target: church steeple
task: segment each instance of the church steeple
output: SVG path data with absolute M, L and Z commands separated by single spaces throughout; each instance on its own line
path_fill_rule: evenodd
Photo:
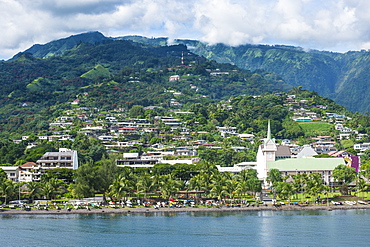
M 275 154 L 277 150 L 277 145 L 276 147 L 275 139 L 272 138 L 271 133 L 271 127 L 270 120 L 268 120 L 267 136 L 268 137 L 264 139 L 262 146 L 262 151 L 267 159 L 267 161 L 274 161 L 275 159 Z
M 270 140 L 271 138 L 271 133 L 270 120 L 268 120 L 268 126 L 267 135 L 267 139 Z

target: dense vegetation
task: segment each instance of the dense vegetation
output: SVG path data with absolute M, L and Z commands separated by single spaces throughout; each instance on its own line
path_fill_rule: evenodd
M 69 103 L 76 99 L 76 95 L 83 93 L 87 94 L 87 106 L 110 110 L 117 108 L 129 109 L 134 105 L 160 105 L 166 108 L 174 95 L 168 91 L 175 91 L 179 93 L 176 99 L 181 104 L 196 102 L 202 103 L 240 95 L 256 95 L 267 92 L 282 91 L 288 88 L 279 77 L 270 78 L 268 74 L 241 70 L 234 66 L 212 62 L 191 53 L 182 45 L 166 47 L 159 47 L 147 46 L 126 41 L 116 41 L 108 40 L 97 44 L 79 43 L 73 48 L 64 52 L 62 56 L 54 56 L 43 59 L 36 58 L 28 53 L 18 54 L 15 60 L 0 63 L 0 82 L 2 89 L 0 93 L 0 136 L 5 137 L 36 132 L 46 129 L 48 120 L 57 117 L 58 112 L 64 108 L 64 104 Z M 182 80 L 168 81 L 171 75 L 179 75 Z M 225 73 L 220 75 L 209 75 L 212 71 L 216 72 L 220 71 Z M 181 61 L 183 55 L 183 66 Z
M 163 41 L 154 39 L 145 44 L 131 41 L 105 39 L 97 34 L 90 34 L 83 43 L 73 38 L 54 42 L 44 46 L 36 46 L 25 53 L 18 54 L 13 60 L 0 63 L 0 138 L 0 165 L 20 165 L 26 162 L 36 162 L 45 152 L 54 151 L 61 147 L 78 150 L 80 168 L 73 173 L 63 170 L 48 171 L 43 177 L 42 183 L 28 183 L 24 190 L 29 200 L 39 197 L 54 198 L 61 196 L 80 198 L 93 195 L 98 192 L 118 200 L 124 197 L 140 196 L 146 198 L 149 194 L 168 198 L 173 196 L 180 190 L 204 190 L 205 196 L 220 199 L 242 197 L 248 192 L 254 195 L 262 189 L 253 169 L 234 176 L 228 173 L 219 173 L 215 165 L 227 166 L 246 161 L 254 161 L 261 138 L 266 137 L 267 120 L 271 120 L 271 129 L 275 139 L 293 139 L 300 145 L 312 142 L 312 137 L 327 135 L 335 139 L 340 132 L 336 129 L 326 113 L 334 113 L 347 116 L 345 125 L 361 133 L 370 135 L 370 116 L 350 112 L 330 99 L 321 96 L 316 92 L 294 87 L 288 92 L 289 86 L 276 74 L 261 70 L 252 71 L 240 69 L 234 65 L 218 63 L 192 53 L 184 45 L 164 46 Z M 157 164 L 153 169 L 121 169 L 116 166 L 114 150 L 109 154 L 101 142 L 95 138 L 90 138 L 79 132 L 85 126 L 102 127 L 101 134 L 109 134 L 108 128 L 113 124 L 106 119 L 112 116 L 121 121 L 127 121 L 133 118 L 144 119 L 157 128 L 154 132 L 138 133 L 119 137 L 121 141 L 135 140 L 143 144 L 121 149 L 120 152 L 136 152 L 141 154 L 151 149 L 151 145 L 158 143 L 171 146 L 164 150 L 189 144 L 183 140 L 174 140 L 180 133 L 181 129 L 172 130 L 157 118 L 165 116 L 176 118 L 189 133 L 187 137 L 192 141 L 201 140 L 217 145 L 217 150 L 201 146 L 197 150 L 200 161 L 197 166 Z M 269 178 L 272 184 L 273 193 L 282 198 L 290 198 L 298 189 L 314 197 L 328 188 L 322 185 L 322 177 L 314 175 L 303 178 L 298 176 L 292 178 L 297 184 L 287 183 L 285 178 L 278 177 L 271 173 Z M 16 197 L 17 185 L 3 178 L 0 182 L 0 191 L 5 200 Z M 218 130 L 219 126 L 234 127 L 238 133 L 254 134 L 254 139 L 248 141 L 232 135 L 222 136 Z M 303 57 L 308 54 L 295 48 L 277 47 L 288 53 L 281 56 L 285 61 L 273 63 L 288 71 L 286 63 L 290 61 L 293 52 Z M 308 111 L 318 114 L 315 122 L 299 123 L 292 120 L 293 114 Z M 38 135 L 51 135 L 57 133 L 69 134 L 74 141 L 40 141 Z M 369 142 L 368 136 L 358 141 L 353 134 L 346 142 L 337 142 L 338 149 L 346 149 L 354 154 L 353 144 L 357 142 Z M 58 120 L 72 111 L 71 127 L 51 127 L 50 123 Z M 363 163 L 370 167 L 370 152 L 365 152 Z M 18 139 L 23 135 L 28 135 L 28 140 L 15 144 L 12 139 Z M 351 178 L 343 178 L 338 175 L 338 180 L 345 185 Z M 294 95 L 295 106 L 287 101 L 288 95 Z M 263 54 L 274 53 L 266 47 L 262 47 Z M 237 151 L 232 148 L 237 146 L 242 151 Z M 136 41 L 143 40 L 135 36 Z M 334 88 L 328 88 L 327 94 Z
M 228 63 L 233 64 L 241 68 L 251 70 L 263 70 L 272 72 L 280 76 L 285 81 L 291 85 L 296 87 L 301 86 L 306 89 L 316 91 L 320 94 L 331 98 L 351 111 L 358 111 L 364 113 L 370 111 L 369 104 L 369 76 L 370 56 L 368 51 L 340 53 L 313 50 L 307 51 L 299 47 L 279 45 L 272 46 L 264 45 L 241 45 L 236 47 L 232 47 L 222 44 L 210 45 L 194 40 L 176 40 L 177 43 L 187 45 L 192 52 L 221 63 Z M 154 39 L 149 39 L 144 37 L 132 36 L 127 36 L 120 39 L 132 40 L 136 42 L 147 43 L 159 45 L 165 45 L 167 41 L 162 38 Z

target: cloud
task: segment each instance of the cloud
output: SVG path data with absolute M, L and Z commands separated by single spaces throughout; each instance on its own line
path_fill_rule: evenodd
M 0 58 L 6 59 L 36 43 L 44 43 L 74 34 L 89 31 L 100 31 L 108 36 L 120 36 L 134 34 L 146 36 L 166 36 L 172 39 L 179 38 L 199 39 L 212 44 L 220 42 L 234 46 L 247 43 L 280 44 L 295 45 L 310 48 L 337 51 L 357 50 L 370 48 L 370 1 L 350 0 L 239 0 L 139 0 L 0 0 L 0 28 L 2 35 L 0 42 Z

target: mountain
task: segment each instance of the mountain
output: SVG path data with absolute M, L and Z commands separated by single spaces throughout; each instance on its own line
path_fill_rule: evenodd
M 316 91 L 321 95 L 331 98 L 351 111 L 370 112 L 370 89 L 369 85 L 370 75 L 370 53 L 366 51 L 352 51 L 345 53 L 339 53 L 323 51 L 311 50 L 306 51 L 299 47 L 279 45 L 272 46 L 266 45 L 242 45 L 233 47 L 222 44 L 208 45 L 196 40 L 184 40 L 178 39 L 173 43 L 185 45 L 189 51 L 202 57 L 216 61 L 219 63 L 228 63 L 236 66 L 240 68 L 252 71 L 267 71 L 271 75 L 277 76 L 290 85 L 296 87 L 301 86 L 306 89 Z M 46 58 L 52 56 L 58 56 L 62 55 L 80 43 L 85 43 L 96 44 L 109 41 L 129 41 L 141 46 L 146 46 L 154 48 L 164 47 L 168 45 L 168 38 L 148 38 L 140 36 L 128 36 L 109 38 L 98 32 L 91 32 L 72 36 L 64 39 L 53 41 L 44 45 L 35 45 L 25 51 L 32 54 L 33 57 L 40 58 Z M 18 53 L 12 60 L 16 59 L 19 55 Z
M 45 58 L 53 56 L 58 56 L 69 50 L 81 42 L 94 44 L 96 43 L 100 43 L 106 40 L 111 40 L 99 32 L 89 32 L 75 35 L 65 38 L 53 41 L 43 45 L 36 44 L 31 47 L 22 53 L 31 53 L 34 57 L 41 58 Z M 17 58 L 18 54 L 11 59 L 13 60 Z
M 258 46 L 246 45 L 235 47 L 231 47 L 220 44 L 212 46 L 207 46 L 203 44 L 199 44 L 191 51 L 197 54 L 219 62 L 229 62 L 236 65 L 241 68 L 253 70 L 260 69 L 273 72 L 281 76 L 285 81 L 294 86 L 302 86 L 307 89 L 316 91 L 320 94 L 331 98 L 348 109 L 353 111 L 366 112 L 370 110 L 370 99 L 368 96 L 370 92 L 369 84 L 370 80 L 370 68 L 369 59 L 370 53 L 365 51 L 359 52 L 336 53 L 323 51 L 305 51 L 300 48 L 283 46 Z
M 324 96 L 330 97 L 351 111 L 370 112 L 370 88 L 369 84 L 370 78 L 370 52 L 366 51 L 352 51 L 345 53 L 338 53 L 325 51 L 309 50 L 307 51 L 299 47 L 279 45 L 272 46 L 268 45 L 251 45 L 249 44 L 233 47 L 222 44 L 208 45 L 199 41 L 193 40 L 185 40 L 177 39 L 174 43 L 186 45 L 190 51 L 206 58 L 214 60 L 220 63 L 229 63 L 244 69 L 253 70 L 263 70 L 272 72 L 279 75 L 285 81 L 289 84 L 296 87 L 301 86 L 309 90 L 313 90 Z M 161 38 L 157 39 L 133 36 L 126 36 L 119 39 L 130 40 L 135 42 L 150 43 L 159 45 L 167 43 Z
M 29 134 L 41 131 L 47 131 L 49 123 L 59 116 L 67 106 L 77 99 L 90 109 L 111 110 L 118 108 L 128 110 L 134 105 L 151 106 L 157 106 L 163 108 L 175 108 L 185 104 L 215 102 L 235 96 L 246 95 L 260 95 L 266 93 L 286 91 L 290 88 L 279 76 L 271 72 L 243 70 L 234 65 L 218 63 L 192 53 L 183 45 L 161 46 L 116 39 L 106 39 L 96 33 L 88 33 L 86 38 L 83 34 L 77 37 L 95 42 L 83 42 L 75 36 L 46 44 L 40 49 L 33 47 L 34 55 L 28 50 L 24 53 L 20 53 L 10 61 L 0 62 L 0 132 L 0 136 L 7 137 L 17 134 Z M 55 49 L 61 55 L 45 56 L 41 54 L 51 54 L 47 47 Z M 100 37 L 101 42 L 90 37 Z M 61 52 L 74 43 L 73 47 Z

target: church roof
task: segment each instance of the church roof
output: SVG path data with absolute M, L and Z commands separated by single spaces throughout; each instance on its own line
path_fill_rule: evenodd
M 275 155 L 278 156 L 291 156 L 291 152 L 289 147 L 288 146 L 278 145 L 277 148 L 277 150 Z
M 299 159 L 285 159 L 273 161 L 268 161 L 267 164 L 269 170 L 272 169 L 278 169 L 281 171 L 313 171 L 332 170 L 339 165 L 344 164 L 345 164 L 345 162 L 343 158 L 303 158 Z

